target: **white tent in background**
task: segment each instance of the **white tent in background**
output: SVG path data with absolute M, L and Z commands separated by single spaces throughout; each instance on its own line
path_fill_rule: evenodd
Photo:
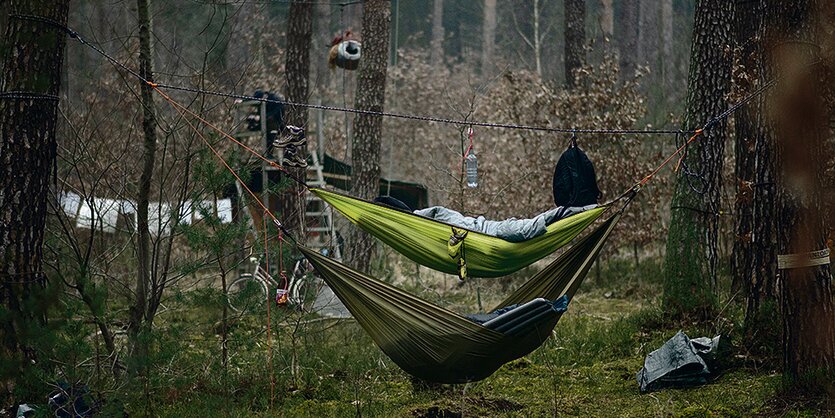
M 121 202 L 117 200 L 91 197 L 80 199 L 80 204 L 76 219 L 76 227 L 87 229 L 99 229 L 110 234 L 116 232 Z M 73 203 L 68 196 L 67 200 L 61 203 L 62 208 L 71 207 Z
M 132 228 L 136 231 L 136 202 L 129 200 L 98 198 L 94 196 L 87 197 L 71 192 L 64 192 L 59 195 L 59 204 L 62 210 L 69 218 L 74 219 L 77 228 L 88 229 L 96 228 L 108 233 L 116 233 L 120 213 L 128 217 Z M 180 209 L 180 215 L 178 220 L 180 224 L 190 224 L 203 218 L 201 211 L 216 214 L 221 223 L 232 223 L 232 204 L 231 199 L 216 200 L 184 201 Z M 173 223 L 172 215 L 174 211 L 170 202 L 149 202 L 148 218 L 150 233 L 155 236 L 170 234 Z

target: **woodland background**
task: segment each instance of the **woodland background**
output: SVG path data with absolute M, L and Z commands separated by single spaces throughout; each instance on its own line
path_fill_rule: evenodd
M 134 199 L 144 193 L 152 202 L 169 202 L 176 214 L 191 199 L 221 199 L 236 180 L 218 164 L 189 123 L 162 99 L 149 106 L 146 87 L 87 46 L 68 38 L 61 67 L 53 184 L 49 190 L 43 249 L 44 286 L 36 291 L 33 319 L 17 332 L 29 339 L 33 351 L 2 365 L 17 375 L 5 386 L 13 401 L 40 403 L 63 382 L 88 389 L 104 416 L 484 416 L 588 415 L 593 416 L 818 416 L 832 413 L 832 359 L 801 391 L 792 381 L 784 336 L 783 304 L 775 266 L 765 254 L 775 255 L 785 212 L 770 186 L 783 182 L 764 158 L 803 141 L 785 133 L 786 119 L 806 121 L 800 102 L 756 100 L 742 108 L 682 158 L 678 174 L 665 168 L 632 203 L 568 313 L 543 348 L 475 384 L 427 388 L 415 383 L 384 356 L 353 321 L 312 321 L 310 315 L 283 309 L 231 311 L 225 299 L 229 284 L 245 269 L 247 251 L 264 251 L 245 219 L 225 224 L 209 213 L 201 224 L 186 225 L 156 209 L 147 218 L 164 232 L 145 235 L 121 217 L 116 232 L 76 228 L 57 203 L 64 191 L 109 199 Z M 388 112 L 562 128 L 698 129 L 717 113 L 698 106 L 700 94 L 713 95 L 713 109 L 724 110 L 763 85 L 773 69 L 764 64 L 768 37 L 798 27 L 818 27 L 822 68 L 813 96 L 823 98 L 819 178 L 827 192 L 833 187 L 832 12 L 823 6 L 813 19 L 816 2 L 659 0 L 391 0 L 384 109 Z M 264 89 L 287 97 L 293 6 L 311 4 L 310 72 L 305 102 L 353 109 L 358 98 L 358 73 L 327 68 L 330 39 L 348 29 L 364 39 L 362 2 L 248 0 L 78 1 L 70 2 L 66 25 L 122 63 L 138 70 L 142 55 L 152 56 L 154 80 L 173 85 L 245 95 Z M 494 219 L 532 216 L 552 206 L 551 179 L 555 163 L 573 135 L 475 127 L 474 146 L 479 162 L 479 188 L 467 189 L 460 167 L 467 141 L 467 126 L 383 117 L 378 164 L 382 177 L 426 185 L 431 203 Z M 644 357 L 681 328 L 693 336 L 723 334 L 733 343 L 725 372 L 706 387 L 639 395 L 633 378 Z M 501 280 L 481 279 L 459 286 L 454 279 L 424 269 L 380 245 L 367 270 L 431 301 L 460 312 L 481 311 L 537 270 L 538 264 Z M 619 196 L 685 142 L 686 135 L 614 135 L 578 134 L 576 140 L 595 163 L 604 202 Z M 361 160 L 351 145 L 356 123 L 352 114 L 311 109 L 307 114 L 308 152 L 324 152 L 347 163 Z M 179 91 L 171 97 L 230 133 L 242 126 L 231 100 Z M 684 221 L 711 231 L 695 240 L 670 226 L 686 199 L 695 199 L 705 216 Z M 259 163 L 206 129 L 203 135 L 245 175 Z M 152 126 L 157 159 L 147 166 L 148 126 Z M 832 198 L 820 204 L 830 238 Z M 296 258 L 287 244 L 278 256 L 286 269 Z M 0 10 L 0 28 L 12 24 L 7 10 Z M 682 305 L 680 290 L 693 296 L 694 306 Z M 709 74 L 706 84 L 693 83 L 694 74 Z M 691 241 L 695 256 L 679 253 Z M 278 195 L 293 187 L 285 182 L 275 188 Z M 155 108 L 156 123 L 149 125 L 148 109 Z M 704 47 L 703 38 L 720 43 L 720 47 Z M 321 134 L 325 150 L 314 148 Z

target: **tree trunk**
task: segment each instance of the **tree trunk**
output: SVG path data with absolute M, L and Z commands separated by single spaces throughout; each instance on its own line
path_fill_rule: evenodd
M 574 88 L 577 84 L 575 73 L 585 63 L 585 0 L 564 0 L 565 20 L 565 84 L 567 88 Z
M 540 32 L 541 32 L 541 19 L 540 0 L 534 0 L 533 3 L 533 44 L 535 63 L 535 69 L 537 74 L 541 79 L 542 75 L 542 52 Z
M 727 122 L 721 119 L 707 129 L 701 137 L 690 146 L 683 160 L 684 167 L 679 172 L 671 205 L 672 216 L 667 244 L 663 303 L 666 311 L 673 317 L 687 317 L 699 320 L 711 318 L 715 309 L 718 253 L 718 222 L 723 155 Z M 686 127 L 690 129 L 699 128 L 710 119 L 726 109 L 726 97 L 729 91 L 731 74 L 731 56 L 724 51 L 730 46 L 734 3 L 721 0 L 705 0 L 697 3 L 688 90 Z
M 431 51 L 430 58 L 433 65 L 443 64 L 444 55 L 443 42 L 445 36 L 443 22 L 443 0 L 433 0 L 432 26 Z
M 769 104 L 774 111 L 769 112 L 775 129 L 775 163 L 777 167 L 777 239 L 779 255 L 801 254 L 807 260 L 810 252 L 826 249 L 826 227 L 822 201 L 825 165 L 824 138 L 828 131 L 828 116 L 821 89 L 832 85 L 831 72 L 822 65 L 809 67 L 817 58 L 818 52 L 812 19 L 817 2 L 799 0 L 794 2 L 780 2 L 770 3 L 775 15 L 783 18 L 778 24 L 783 25 L 772 38 L 771 56 L 780 82 Z M 834 390 L 835 356 L 835 307 L 833 303 L 832 279 L 828 257 L 825 264 L 818 265 L 806 264 L 799 266 L 780 265 L 781 302 L 783 317 L 784 375 L 787 382 L 795 388 L 815 392 Z
M 623 0 L 620 2 L 621 8 L 621 16 L 618 23 L 620 23 L 613 28 L 617 31 L 616 35 L 618 43 L 619 57 L 619 63 L 621 80 L 626 80 L 631 78 L 635 75 L 636 67 L 636 52 L 638 44 L 639 4 L 639 0 Z
M 484 0 L 484 9 L 482 39 L 482 46 L 481 69 L 482 75 L 488 78 L 492 70 L 496 39 L 496 28 L 497 24 L 496 5 L 496 0 Z
M 756 99 L 735 113 L 735 157 L 736 195 L 734 201 L 734 221 L 735 239 L 733 245 L 731 265 L 732 271 L 732 294 L 748 289 L 749 277 L 754 275 L 752 262 L 753 220 L 753 203 L 755 180 L 755 149 L 761 129 L 757 122 L 758 111 Z M 734 28 L 738 69 L 734 79 L 735 89 L 739 95 L 747 95 L 763 81 L 758 70 L 758 61 L 761 57 L 758 46 L 754 41 L 762 22 L 759 2 L 752 3 L 747 0 L 737 0 Z
M 148 305 L 151 277 L 151 263 L 150 236 L 148 220 L 150 189 L 155 162 L 157 138 L 156 131 L 157 122 L 152 87 L 140 81 L 140 86 L 143 114 L 142 124 L 144 137 L 144 144 L 142 156 L 143 165 L 139 185 L 137 201 L 137 273 L 134 300 L 130 309 L 130 319 L 128 325 L 128 335 L 130 360 L 128 370 L 131 376 L 142 375 L 149 350 L 148 334 L 151 324 L 144 320 Z M 151 31 L 150 0 L 137 0 L 137 9 L 139 24 L 139 74 L 146 80 L 153 82 L 153 55 L 150 35 Z
M 664 90 L 667 91 L 673 87 L 674 76 L 676 67 L 675 62 L 675 56 L 673 52 L 674 35 L 673 10 L 673 0 L 662 0 L 661 7 L 661 15 L 662 63 L 661 67 L 662 71 L 662 85 Z
M 0 331 L 0 356 L 2 364 L 0 379 L 3 406 L 10 406 L 9 415 L 17 413 L 13 391 L 22 375 L 22 367 L 31 367 L 29 361 L 34 361 L 35 351 L 29 336 L 42 335 L 49 303 L 44 297 L 46 278 L 42 270 L 42 250 L 50 182 L 55 171 L 57 143 L 56 129 L 65 35 L 63 31 L 50 25 L 21 19 L 9 18 L 5 30 L 0 91 L 49 96 L 39 97 L 0 97 L 0 171 L 0 281 L 0 308 L 4 311 Z M 62 24 L 67 22 L 68 1 L 34 2 L 23 0 L 12 0 L 6 3 L 12 13 L 40 16 Z
M 285 62 L 286 80 L 286 96 L 288 101 L 294 103 L 308 103 L 310 99 L 309 87 L 310 67 L 310 51 L 312 47 L 313 18 L 314 4 L 307 1 L 294 1 L 290 4 L 287 25 L 287 53 Z M 304 239 L 303 223 L 305 210 L 304 205 L 303 186 L 291 181 L 289 185 L 282 191 L 281 204 L 282 223 L 289 232 L 300 239 Z M 309 113 L 307 107 L 295 106 L 286 106 L 285 124 L 307 128 Z M 298 179 L 305 179 L 306 168 L 288 168 L 289 173 Z M 312 132 L 306 132 L 308 141 L 313 139 Z M 306 149 L 300 149 L 301 155 L 306 155 Z
M 360 110 L 381 112 L 384 108 L 390 20 L 390 2 L 386 0 L 368 0 L 364 3 L 363 24 L 363 57 L 360 63 L 355 107 Z M 379 192 L 380 166 L 380 153 L 382 130 L 382 117 L 377 115 L 359 114 L 354 118 L 354 134 L 352 140 L 352 194 L 361 198 L 374 198 Z M 374 248 L 374 242 L 371 236 L 356 229 L 351 238 L 352 247 L 350 253 L 352 264 L 361 271 L 367 270 Z
M 614 11 L 613 0 L 599 0 L 599 9 L 598 22 L 603 36 L 607 42 L 611 42 L 614 35 Z
M 734 204 L 735 238 L 732 257 L 732 293 L 746 295 L 745 334 L 745 345 L 750 352 L 765 359 L 774 358 L 778 348 L 775 342 L 780 341 L 779 313 L 777 295 L 774 216 L 773 153 L 772 140 L 765 125 L 763 101 L 758 98 L 736 112 L 735 117 L 736 136 L 735 143 L 736 196 Z M 735 21 L 735 33 L 740 69 L 735 78 L 739 94 L 746 95 L 764 83 L 767 77 L 763 65 L 762 37 L 766 22 L 771 22 L 765 18 L 762 3 L 738 0 Z
M 656 80 L 661 79 L 657 76 L 658 62 L 659 38 L 660 34 L 659 25 L 659 14 L 660 10 L 658 0 L 640 0 L 639 11 L 638 38 L 638 45 L 637 52 L 639 65 L 645 66 L 649 67 L 650 71 L 644 83 L 644 90 L 648 90 L 652 86 L 656 85 Z

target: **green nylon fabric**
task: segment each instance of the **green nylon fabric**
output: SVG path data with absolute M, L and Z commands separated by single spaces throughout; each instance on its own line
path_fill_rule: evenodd
M 424 380 L 442 383 L 461 383 L 480 380 L 489 376 L 504 364 L 532 352 L 549 337 L 561 314 L 556 312 L 549 318 L 532 326 L 525 333 L 511 337 L 484 327 L 448 310 L 417 297 L 384 282 L 354 270 L 313 250 L 302 247 L 300 249 L 358 322 L 385 354 L 407 373 Z M 554 300 L 564 295 L 572 297 L 585 277 L 620 216 L 619 212 L 573 246 L 508 297 L 499 307 L 526 302 L 539 297 Z
M 458 264 L 448 255 L 448 244 L 453 226 L 431 219 L 334 192 L 311 187 L 312 192 L 324 200 L 361 228 L 412 260 L 427 267 L 449 274 L 459 275 Z M 549 225 L 545 234 L 522 242 L 513 242 L 474 231 L 469 232 L 463 243 L 468 277 L 501 277 L 512 273 L 541 259 L 567 244 L 603 214 L 610 207 L 602 206 L 560 220 Z

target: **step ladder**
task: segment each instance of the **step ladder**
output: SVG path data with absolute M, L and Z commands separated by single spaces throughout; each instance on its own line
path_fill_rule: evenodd
M 331 206 L 313 193 L 307 192 L 305 196 L 305 232 L 307 237 L 306 246 L 318 250 L 327 249 L 331 258 L 341 261 L 342 256 L 337 233 L 333 220 L 333 210 Z M 326 183 L 324 178 L 323 167 L 319 160 L 317 152 L 313 152 L 309 154 L 312 161 L 307 168 L 307 184 L 312 187 L 325 187 Z

